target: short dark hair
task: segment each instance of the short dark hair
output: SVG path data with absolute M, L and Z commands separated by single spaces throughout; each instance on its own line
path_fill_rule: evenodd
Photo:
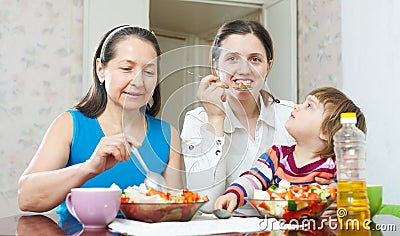
M 96 62 L 97 58 L 100 58 L 102 65 L 106 66 L 108 62 L 114 58 L 116 45 L 122 40 L 132 36 L 150 42 L 154 46 L 157 56 L 161 56 L 161 51 L 156 36 L 151 32 L 143 28 L 126 25 L 121 25 L 110 30 L 105 34 L 103 36 L 94 54 L 92 64 L 92 83 L 87 93 L 78 103 L 74 108 L 80 110 L 86 117 L 96 117 L 104 112 L 107 102 L 107 93 L 104 84 L 101 84 L 96 72 Z M 156 116 L 160 109 L 161 105 L 161 99 L 159 83 L 157 83 L 152 96 L 153 101 L 152 105 L 146 104 L 145 113 L 152 116 Z M 159 82 L 160 71 L 159 62 L 160 58 L 158 57 L 157 60 L 157 82 Z

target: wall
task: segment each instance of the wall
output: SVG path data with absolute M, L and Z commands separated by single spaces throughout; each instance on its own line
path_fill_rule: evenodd
M 324 86 L 332 86 L 340 88 L 342 84 L 342 76 L 341 45 L 341 0 L 300 0 L 298 3 L 298 95 L 298 101 L 302 102 L 308 92 L 317 87 Z
M 51 121 L 60 113 L 72 106 L 81 95 L 82 73 L 82 30 L 83 0 L 40 0 L 30 1 L 0 0 L 0 121 L 1 126 L 0 139 L 0 216 L 12 215 L 18 210 L 16 200 L 18 179 L 37 149 L 44 134 Z
M 36 151 L 47 128 L 55 117 L 67 109 L 72 107 L 87 90 L 90 80 L 91 62 L 93 51 L 101 35 L 105 33 L 109 28 L 119 24 L 129 24 L 148 27 L 149 23 L 149 0 L 109 0 L 40 0 L 30 1 L 0 0 L 0 121 L 1 125 L 0 140 L 0 208 L 0 217 L 14 214 L 18 212 L 17 199 L 17 181 Z
M 268 88 L 275 97 L 282 100 L 287 100 L 296 102 L 297 98 L 297 44 L 297 10 L 297 0 L 275 0 L 265 4 L 263 8 L 263 21 L 270 34 L 273 41 L 274 55 L 273 66 L 267 78 L 267 84 Z
M 187 60 L 187 55 L 184 53 L 178 53 L 179 57 L 175 56 L 173 61 L 168 59 L 168 55 L 178 51 L 169 52 L 169 51 L 187 46 L 189 39 L 189 35 L 185 35 L 175 36 L 178 35 L 167 32 L 163 32 L 159 30 L 156 30 L 156 35 L 163 53 L 161 65 L 163 75 L 160 82 L 161 100 L 162 102 L 160 111 L 158 117 L 172 124 L 179 131 L 181 126 L 179 122 L 179 118 L 184 108 L 186 101 L 185 92 L 186 79 L 187 75 L 184 70 L 182 70 Z M 170 68 L 174 68 L 171 74 L 164 74 L 165 71 Z
M 366 117 L 368 130 L 367 139 L 367 184 L 384 184 L 384 195 L 383 199 L 384 203 L 399 204 L 397 178 L 394 177 L 400 163 L 400 152 L 396 148 L 400 126 L 396 119 L 400 115 L 398 109 L 390 109 L 386 101 L 396 102 L 400 100 L 398 89 L 400 85 L 400 48 L 397 44 L 400 40 L 400 29 L 397 24 L 400 20 L 400 2 L 395 0 L 378 1 L 374 0 L 354 0 L 350 1 L 332 0 L 303 0 L 298 2 L 298 71 L 299 101 L 302 101 L 307 93 L 314 88 L 322 86 L 333 86 L 341 89 L 361 107 Z
M 400 129 L 399 118 L 400 112 L 396 104 L 400 99 L 399 89 L 400 85 L 400 28 L 398 24 L 400 20 L 400 1 L 394 0 L 377 1 L 373 0 L 354 0 L 350 1 L 342 1 L 342 24 L 343 46 L 343 89 L 362 107 L 367 119 L 368 134 L 367 139 L 367 167 L 368 171 L 367 182 L 373 184 L 384 184 L 384 202 L 400 204 L 398 179 L 397 175 L 400 164 L 400 150 L 398 144 Z
M 82 86 L 82 91 L 86 92 L 91 83 L 91 69 L 93 53 L 97 46 L 98 42 L 102 35 L 110 29 L 120 25 L 124 25 L 128 24 L 146 28 L 149 28 L 149 0 L 112 0 L 114 1 L 106 0 L 84 0 L 84 18 L 83 41 L 83 66 L 83 76 L 84 78 Z

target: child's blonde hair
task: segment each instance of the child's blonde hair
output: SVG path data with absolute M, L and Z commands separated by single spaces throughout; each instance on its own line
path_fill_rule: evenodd
M 356 126 L 366 134 L 366 123 L 365 118 L 360 108 L 354 104 L 354 102 L 350 99 L 342 92 L 335 88 L 331 87 L 323 87 L 313 90 L 308 94 L 315 96 L 324 106 L 324 118 L 321 125 L 321 131 L 328 136 L 327 147 L 316 153 L 323 158 L 331 157 L 334 156 L 334 152 L 333 137 L 336 132 L 341 128 L 340 119 L 340 114 L 346 112 L 352 112 L 356 113 L 357 118 L 357 122 Z

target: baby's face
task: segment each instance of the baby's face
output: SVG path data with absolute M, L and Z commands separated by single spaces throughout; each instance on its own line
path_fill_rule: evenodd
M 288 131 L 296 141 L 314 140 L 321 138 L 321 125 L 323 121 L 324 117 L 324 113 L 325 109 L 323 104 L 313 95 L 309 95 L 303 103 L 295 105 L 294 110 L 291 114 L 285 126 Z

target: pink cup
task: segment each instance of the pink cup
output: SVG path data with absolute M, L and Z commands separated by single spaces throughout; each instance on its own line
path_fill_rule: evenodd
M 108 224 L 112 222 L 115 218 L 120 208 L 121 189 L 103 188 L 73 188 L 66 198 L 66 205 L 69 211 L 79 222 L 83 224 L 84 228 L 106 228 Z

